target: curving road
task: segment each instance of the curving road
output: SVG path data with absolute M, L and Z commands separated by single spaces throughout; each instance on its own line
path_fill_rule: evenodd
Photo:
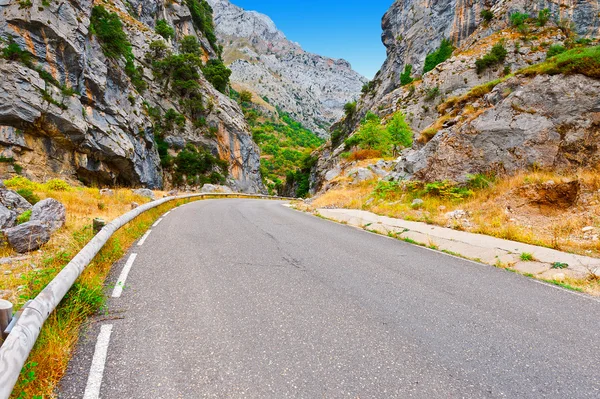
M 141 246 L 135 245 L 129 253 L 137 253 L 121 296 L 110 299 L 108 312 L 99 316 L 80 340 L 76 354 L 60 387 L 59 398 L 84 398 L 94 398 L 94 384 L 88 381 L 91 368 L 97 373 L 99 360 L 91 367 L 102 326 L 112 325 L 104 369 L 100 371 L 99 397 L 106 399 L 141 398 L 592 398 L 600 397 L 600 303 L 594 299 L 542 284 L 512 273 L 478 264 L 324 220 L 286 208 L 279 202 L 252 200 L 208 200 L 189 204 L 172 211 L 153 229 Z M 112 285 L 116 282 L 129 255 L 113 268 Z

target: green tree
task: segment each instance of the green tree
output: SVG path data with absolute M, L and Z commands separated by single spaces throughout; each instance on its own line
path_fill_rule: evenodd
M 413 82 L 415 80 L 411 77 L 413 65 L 409 64 L 405 64 L 404 72 L 400 74 L 400 85 L 403 86 L 407 85 Z
M 180 53 L 185 54 L 193 54 L 199 56 L 202 54 L 201 48 L 199 43 L 196 37 L 192 35 L 188 35 L 183 37 L 179 44 Z
M 158 19 L 155 29 L 156 33 L 160 35 L 167 40 L 174 37 L 175 33 L 175 30 L 170 26 L 166 20 L 162 19 L 160 19 L 159 21 Z
M 231 74 L 231 70 L 226 67 L 220 59 L 210 59 L 207 63 L 202 69 L 202 71 L 207 80 L 218 90 L 224 94 L 229 83 L 229 78 Z
M 405 115 L 401 112 L 396 112 L 389 121 L 386 126 L 387 131 L 390 137 L 390 141 L 393 147 L 394 156 L 395 154 L 396 156 L 397 150 L 405 148 L 412 146 L 413 140 L 413 134 L 412 130 L 408 124 L 405 120 Z
M 355 101 L 353 102 L 349 102 L 344 105 L 344 110 L 346 117 L 351 117 L 355 114 L 357 107 L 357 102 Z
M 439 48 L 435 51 L 427 55 L 424 64 L 423 74 L 432 70 L 438 65 L 451 57 L 454 50 L 454 47 L 450 41 L 444 38 L 441 43 Z
M 250 103 L 252 100 L 252 93 L 248 91 L 244 90 L 239 93 L 240 95 L 240 100 L 242 103 L 247 102 L 245 103 Z

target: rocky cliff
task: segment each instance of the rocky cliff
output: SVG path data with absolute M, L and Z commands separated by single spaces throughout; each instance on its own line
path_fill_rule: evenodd
M 50 1 L 0 1 L 0 49 L 4 55 L 0 60 L 0 143 L 3 178 L 18 172 L 39 180 L 55 177 L 81 181 L 88 184 L 160 187 L 186 182 L 193 185 L 196 181 L 191 168 L 186 172 L 165 162 L 166 158 L 174 159 L 184 146 L 196 154 L 210 154 L 227 162 L 229 184 L 242 191 L 263 191 L 259 168 L 259 153 L 238 105 L 216 89 L 200 74 L 193 84 L 196 112 L 189 112 L 185 99 L 167 82 L 157 79 L 153 62 L 157 60 L 156 48 L 165 54 L 177 54 L 181 38 L 190 35 L 196 37 L 200 44 L 203 62 L 215 58 L 218 51 L 197 19 L 202 0 L 165 2 L 159 1 Z M 90 21 L 94 5 L 101 5 L 110 13 L 116 13 L 126 36 L 124 45 L 113 50 L 109 43 L 99 40 L 100 26 L 90 31 Z M 172 31 L 161 36 L 154 30 L 158 20 L 163 20 Z M 166 129 L 165 115 L 176 116 L 177 127 Z M 197 6 L 196 15 L 188 8 L 190 4 Z M 157 140 L 163 143 L 162 154 L 158 151 Z M 163 125 L 158 138 L 157 127 Z
M 346 60 L 333 59 L 305 52 L 299 45 L 288 40 L 282 32 L 278 30 L 272 20 L 265 15 L 251 11 L 246 11 L 232 4 L 227 0 L 209 0 L 214 9 L 217 35 L 220 43 L 224 46 L 224 60 L 232 71 L 231 80 L 267 99 L 272 103 L 280 107 L 294 118 L 321 136 L 327 136 L 330 125 L 341 117 L 344 104 L 357 99 L 366 79 L 354 71 Z
M 598 134 L 600 57 L 597 38 L 600 34 L 599 2 L 558 3 L 539 1 L 466 2 L 448 1 L 425 3 L 397 0 L 383 19 L 383 40 L 388 49 L 388 57 L 368 92 L 359 99 L 356 111 L 336 124 L 336 140 L 324 147 L 312 178 L 312 192 L 328 187 L 328 178 L 344 164 L 341 154 L 348 150 L 343 139 L 353 135 L 367 111 L 375 113 L 384 121 L 401 112 L 413 130 L 414 142 L 396 161 L 395 170 L 386 179 L 450 180 L 464 182 L 469 174 L 486 173 L 502 175 L 533 167 L 540 167 L 554 170 L 596 166 L 598 157 L 596 138 Z M 454 45 L 452 53 L 429 71 L 423 72 L 426 57 L 437 50 L 445 37 Z M 521 24 L 510 20 L 515 12 L 529 15 Z M 402 83 L 400 77 L 407 65 L 413 65 L 412 73 Z M 548 21 L 540 22 L 538 13 L 545 9 Z M 488 21 L 483 20 L 482 9 L 488 12 Z

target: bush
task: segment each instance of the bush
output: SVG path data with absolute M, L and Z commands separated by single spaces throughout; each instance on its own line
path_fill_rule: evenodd
M 485 23 L 489 23 L 494 17 L 494 15 L 492 11 L 488 9 L 483 9 L 480 14 Z
M 108 12 L 102 5 L 93 7 L 90 19 L 90 31 L 97 36 L 103 51 L 106 57 L 116 59 L 124 56 L 126 62 L 125 69 L 126 74 L 130 77 L 132 84 L 138 91 L 142 92 L 147 88 L 147 84 L 143 79 L 143 72 L 142 68 L 136 68 L 134 62 L 134 57 L 130 43 L 123 29 L 121 21 L 118 14 Z
M 195 36 L 191 35 L 188 35 L 183 37 L 179 44 L 179 49 L 181 54 L 191 54 L 195 55 L 200 56 L 202 53 L 199 42 Z
M 518 28 L 524 25 L 525 22 L 530 18 L 529 14 L 517 12 L 510 15 L 510 21 L 512 26 Z
M 414 80 L 411 76 L 413 66 L 410 64 L 406 64 L 404 70 L 404 72 L 400 74 L 400 85 L 403 86 L 407 85 L 413 82 Z
M 24 177 L 20 176 L 16 176 L 12 178 L 4 181 L 5 186 L 8 188 L 17 190 L 22 189 L 36 190 L 40 188 L 40 185 Z
M 395 147 L 406 148 L 411 147 L 413 142 L 413 134 L 412 130 L 408 124 L 405 120 L 405 115 L 401 112 L 396 112 L 389 121 L 386 126 L 386 130 L 387 130 L 390 137 L 391 144 Z M 396 152 L 394 149 L 394 153 Z
M 492 185 L 495 179 L 484 174 L 479 173 L 474 175 L 467 175 L 468 182 L 467 184 L 469 188 L 474 189 L 483 189 L 487 188 Z
M 231 70 L 226 67 L 220 59 L 210 59 L 207 63 L 202 69 L 202 71 L 207 80 L 218 90 L 224 94 L 229 83 L 229 78 L 231 74 Z
M 547 52 L 547 58 L 549 58 L 565 52 L 568 50 L 563 46 L 559 44 L 554 44 L 550 46 Z
M 63 180 L 59 179 L 52 179 L 48 181 L 43 185 L 49 190 L 54 191 L 70 191 L 72 188 L 68 183 Z
M 24 50 L 16 43 L 11 38 L 9 44 L 2 51 L 2 58 L 13 61 L 18 61 L 28 66 L 31 66 L 31 55 L 28 51 Z
M 506 58 L 508 53 L 501 41 L 493 46 L 489 53 L 480 58 L 476 60 L 475 65 L 478 73 L 482 72 L 486 69 L 494 65 L 499 64 L 504 62 Z
M 346 117 L 351 117 L 355 114 L 357 107 L 357 102 L 355 101 L 353 102 L 349 102 L 344 105 L 344 110 Z
M 248 103 L 252 102 L 252 93 L 244 90 L 239 93 L 240 99 L 240 100 L 243 104 L 244 102 Z
M 359 150 L 351 152 L 346 159 L 350 162 L 362 160 L 373 159 L 382 157 L 382 155 L 381 151 L 369 149 L 365 149 L 367 150 Z
M 432 53 L 428 54 L 425 60 L 423 71 L 424 74 L 432 70 L 438 65 L 451 57 L 454 50 L 454 47 L 450 41 L 446 39 L 443 39 L 438 49 Z
M 32 210 L 27 210 L 21 214 L 17 216 L 16 221 L 17 224 L 19 225 L 27 222 L 30 221 Z
M 35 194 L 34 193 L 32 189 L 28 188 L 22 188 L 15 191 L 24 198 L 31 204 L 33 205 L 40 201 L 40 198 Z
M 158 19 L 155 29 L 156 33 L 160 35 L 167 40 L 173 38 L 175 34 L 175 30 L 170 26 L 166 20 L 162 19 L 160 19 L 159 21 Z
M 194 25 L 199 30 L 205 35 L 213 49 L 220 54 L 221 47 L 217 45 L 217 39 L 214 32 L 213 17 L 213 11 L 212 9 L 206 0 L 186 0 L 186 4 L 190 11 Z
M 550 10 L 547 8 L 544 9 L 539 11 L 537 19 L 537 22 L 538 26 L 543 27 L 546 25 L 550 18 Z
M 426 93 L 425 99 L 426 101 L 430 101 L 436 98 L 440 93 L 439 87 L 438 86 L 434 86 L 436 87 L 429 88 Z

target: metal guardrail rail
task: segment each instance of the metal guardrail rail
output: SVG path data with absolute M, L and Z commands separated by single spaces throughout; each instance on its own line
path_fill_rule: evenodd
M 54 310 L 81 274 L 114 233 L 126 224 L 145 212 L 170 201 L 194 198 L 243 198 L 289 200 L 296 200 L 296 198 L 279 197 L 262 195 L 231 193 L 205 193 L 168 197 L 145 204 L 113 220 L 100 230 L 90 241 L 58 274 L 35 298 L 21 308 L 18 320 L 10 322 L 10 331 L 0 348 L 0 399 L 8 399 L 17 381 L 21 371 L 39 335 L 45 321 Z

